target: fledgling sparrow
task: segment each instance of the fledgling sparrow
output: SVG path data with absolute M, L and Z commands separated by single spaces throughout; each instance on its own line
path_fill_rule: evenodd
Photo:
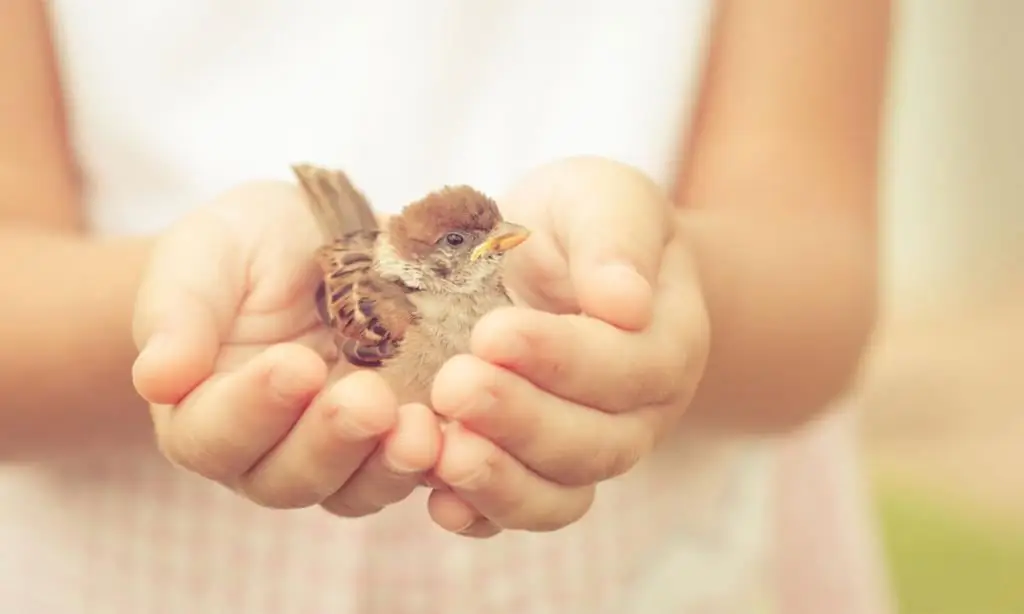
M 448 357 L 468 351 L 471 329 L 486 312 L 512 303 L 502 282 L 503 255 L 529 238 L 528 229 L 503 219 L 494 200 L 468 186 L 446 187 L 406 206 L 401 213 L 390 218 L 385 229 L 379 225 L 367 200 L 342 171 L 301 163 L 292 167 L 327 243 L 315 252 L 324 275 L 315 298 L 321 319 L 336 332 L 339 352 L 353 366 L 376 369 L 393 389 L 400 403 L 418 402 L 430 405 L 430 391 L 434 376 Z

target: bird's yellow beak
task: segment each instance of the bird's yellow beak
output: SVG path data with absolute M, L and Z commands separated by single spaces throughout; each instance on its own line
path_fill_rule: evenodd
M 530 236 L 530 231 L 525 227 L 509 222 L 502 222 L 497 229 L 472 251 L 469 260 L 474 261 L 487 255 L 504 253 L 516 247 L 525 241 Z

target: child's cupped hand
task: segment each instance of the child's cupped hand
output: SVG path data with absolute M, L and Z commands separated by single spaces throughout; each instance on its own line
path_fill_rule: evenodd
M 408 496 L 437 458 L 441 439 L 437 418 L 423 405 L 399 406 L 384 381 L 371 372 L 328 368 L 336 352 L 331 332 L 319 322 L 312 296 L 320 275 L 312 253 L 321 240 L 298 187 L 282 182 L 261 182 L 238 187 L 182 219 L 159 240 L 138 293 L 133 332 L 140 351 L 133 370 L 136 389 L 150 404 L 159 449 L 174 464 L 218 482 L 267 507 L 292 508 L 319 505 L 343 517 L 371 514 Z
M 693 253 L 678 229 L 675 208 L 661 188 L 637 169 L 607 159 L 581 157 L 553 161 L 526 174 L 502 203 L 504 213 L 531 228 L 532 237 L 510 257 L 505 281 L 523 305 L 486 314 L 474 329 L 470 353 L 452 358 L 439 372 L 431 392 L 435 410 L 453 422 L 444 430 L 442 449 L 430 482 L 444 484 L 429 495 L 428 508 L 437 526 L 471 537 L 488 537 L 504 529 L 538 531 L 558 530 L 582 518 L 593 502 L 597 485 L 630 471 L 676 428 L 701 380 L 709 351 L 710 323 Z

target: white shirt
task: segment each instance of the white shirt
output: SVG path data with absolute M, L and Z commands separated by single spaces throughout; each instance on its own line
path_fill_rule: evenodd
M 95 233 L 127 234 L 157 231 L 234 184 L 255 178 L 290 178 L 289 163 L 307 161 L 348 169 L 380 210 L 393 210 L 445 183 L 468 183 L 496 195 L 531 166 L 569 155 L 598 154 L 633 164 L 667 187 L 672 181 L 701 71 L 710 9 L 710 0 L 562 0 L 417 1 L 151 0 L 144 2 L 57 0 L 51 2 L 75 146 L 87 177 L 89 214 Z M 716 604 L 725 612 L 755 612 L 764 597 L 770 455 L 754 444 L 681 435 L 627 475 L 600 486 L 595 507 L 581 522 L 551 534 L 508 533 L 483 542 L 449 535 L 430 525 L 422 493 L 371 518 L 347 521 L 314 509 L 289 512 L 260 509 L 213 483 L 172 468 L 146 445 L 76 460 L 74 465 L 0 472 L 0 530 L 9 530 L 0 566 L 0 611 L 28 613 L 322 614 L 479 613 L 497 614 L 689 612 Z

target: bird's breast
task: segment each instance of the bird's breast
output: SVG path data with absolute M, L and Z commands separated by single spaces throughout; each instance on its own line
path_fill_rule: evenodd
M 447 360 L 456 354 L 468 352 L 472 328 L 484 314 L 496 308 L 509 305 L 510 301 L 502 291 L 476 294 L 438 294 L 426 292 L 417 292 L 409 295 L 417 310 L 417 322 L 407 332 L 402 342 L 399 357 L 384 368 L 383 374 L 396 389 L 401 402 L 421 402 L 429 404 L 429 390 L 436 373 Z
M 410 295 L 417 309 L 419 323 L 421 331 L 432 344 L 448 357 L 455 354 L 469 351 L 469 342 L 472 329 L 482 316 L 494 309 L 509 304 L 507 297 L 499 291 L 474 294 L 451 294 L 417 293 Z

